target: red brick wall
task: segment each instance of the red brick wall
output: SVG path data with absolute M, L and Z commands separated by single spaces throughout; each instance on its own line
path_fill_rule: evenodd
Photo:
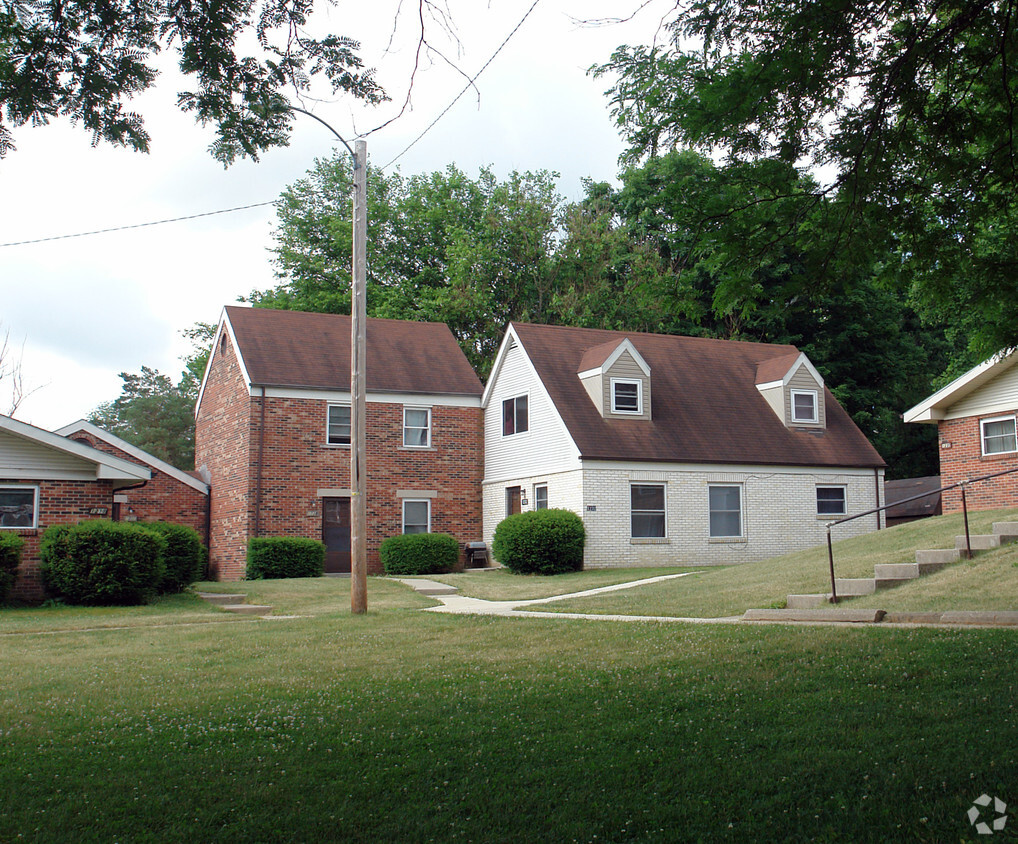
M 208 495 L 155 468 L 97 437 L 82 432 L 74 435 L 72 439 L 83 442 L 103 452 L 152 470 L 152 477 L 144 486 L 134 489 L 121 490 L 116 493 L 127 498 L 127 503 L 121 506 L 121 520 L 128 520 L 132 515 L 136 521 L 164 521 L 188 526 L 195 529 L 205 542 Z
M 210 477 L 210 578 L 232 580 L 242 578 L 245 570 L 246 543 L 250 524 L 252 487 L 250 473 L 251 411 L 253 405 L 229 336 L 224 333 L 222 342 L 214 350 L 196 424 L 196 442 L 195 465 L 199 471 L 207 470 Z
M 980 420 L 1009 414 L 996 412 L 991 414 L 939 422 L 940 458 L 942 485 L 947 486 L 967 479 L 1010 469 L 1018 469 L 1018 455 L 1012 454 L 982 456 Z M 976 509 L 991 509 L 1018 506 L 1018 472 L 966 487 L 966 501 L 969 508 Z M 943 494 L 943 509 L 945 513 L 961 510 L 961 490 L 951 490 Z
M 36 529 L 15 530 L 25 541 L 21 564 L 11 597 L 28 601 L 43 600 L 44 594 L 39 568 L 39 543 L 42 532 L 52 525 L 71 524 L 97 517 L 88 515 L 89 508 L 99 507 L 112 508 L 112 480 L 90 481 L 49 481 L 27 482 L 0 478 L 0 483 L 7 485 L 14 484 L 39 487 L 39 510 Z

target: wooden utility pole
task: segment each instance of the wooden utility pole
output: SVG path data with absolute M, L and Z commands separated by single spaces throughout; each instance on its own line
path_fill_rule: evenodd
M 351 328 L 351 488 L 352 492 L 351 513 L 351 611 L 357 615 L 367 612 L 366 555 L 366 401 L 365 391 L 366 369 L 366 170 L 367 165 L 366 142 L 358 139 L 355 143 L 353 176 L 354 188 Z

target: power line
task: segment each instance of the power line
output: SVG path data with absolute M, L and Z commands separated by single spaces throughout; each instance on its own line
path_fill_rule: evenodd
M 474 76 L 470 78 L 465 86 L 441 113 L 409 144 L 397 155 L 381 168 L 383 171 L 387 169 L 404 155 L 430 131 L 474 84 L 479 77 L 495 59 L 520 28 L 541 0 L 534 0 L 531 6 L 513 29 L 506 37 L 501 44 L 487 61 Z
M 0 243 L 0 248 L 5 247 L 25 245 L 67 239 L 82 237 L 177 222 L 245 210 L 277 204 L 280 200 L 263 202 L 242 206 L 149 222 L 113 227 L 97 230 L 72 234 L 59 235 L 15 242 Z

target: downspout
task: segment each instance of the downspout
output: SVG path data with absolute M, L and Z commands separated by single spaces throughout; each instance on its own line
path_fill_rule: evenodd
M 874 472 L 876 503 L 876 507 L 880 508 L 880 495 L 881 487 L 880 489 L 879 469 L 874 468 Z M 878 508 L 876 515 L 877 521 L 877 531 L 881 530 L 881 512 Z
M 260 515 L 262 495 L 262 481 L 265 438 L 265 413 L 266 389 L 263 385 L 261 389 L 260 408 L 259 443 L 256 470 L 254 537 L 260 537 Z

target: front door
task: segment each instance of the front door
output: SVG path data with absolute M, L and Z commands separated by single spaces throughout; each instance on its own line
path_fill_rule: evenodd
M 326 548 L 324 569 L 325 573 L 351 573 L 351 535 L 350 498 L 322 498 L 323 506 L 322 538 Z
M 515 487 L 510 487 L 506 489 L 506 515 L 509 516 L 521 513 L 522 487 Z

